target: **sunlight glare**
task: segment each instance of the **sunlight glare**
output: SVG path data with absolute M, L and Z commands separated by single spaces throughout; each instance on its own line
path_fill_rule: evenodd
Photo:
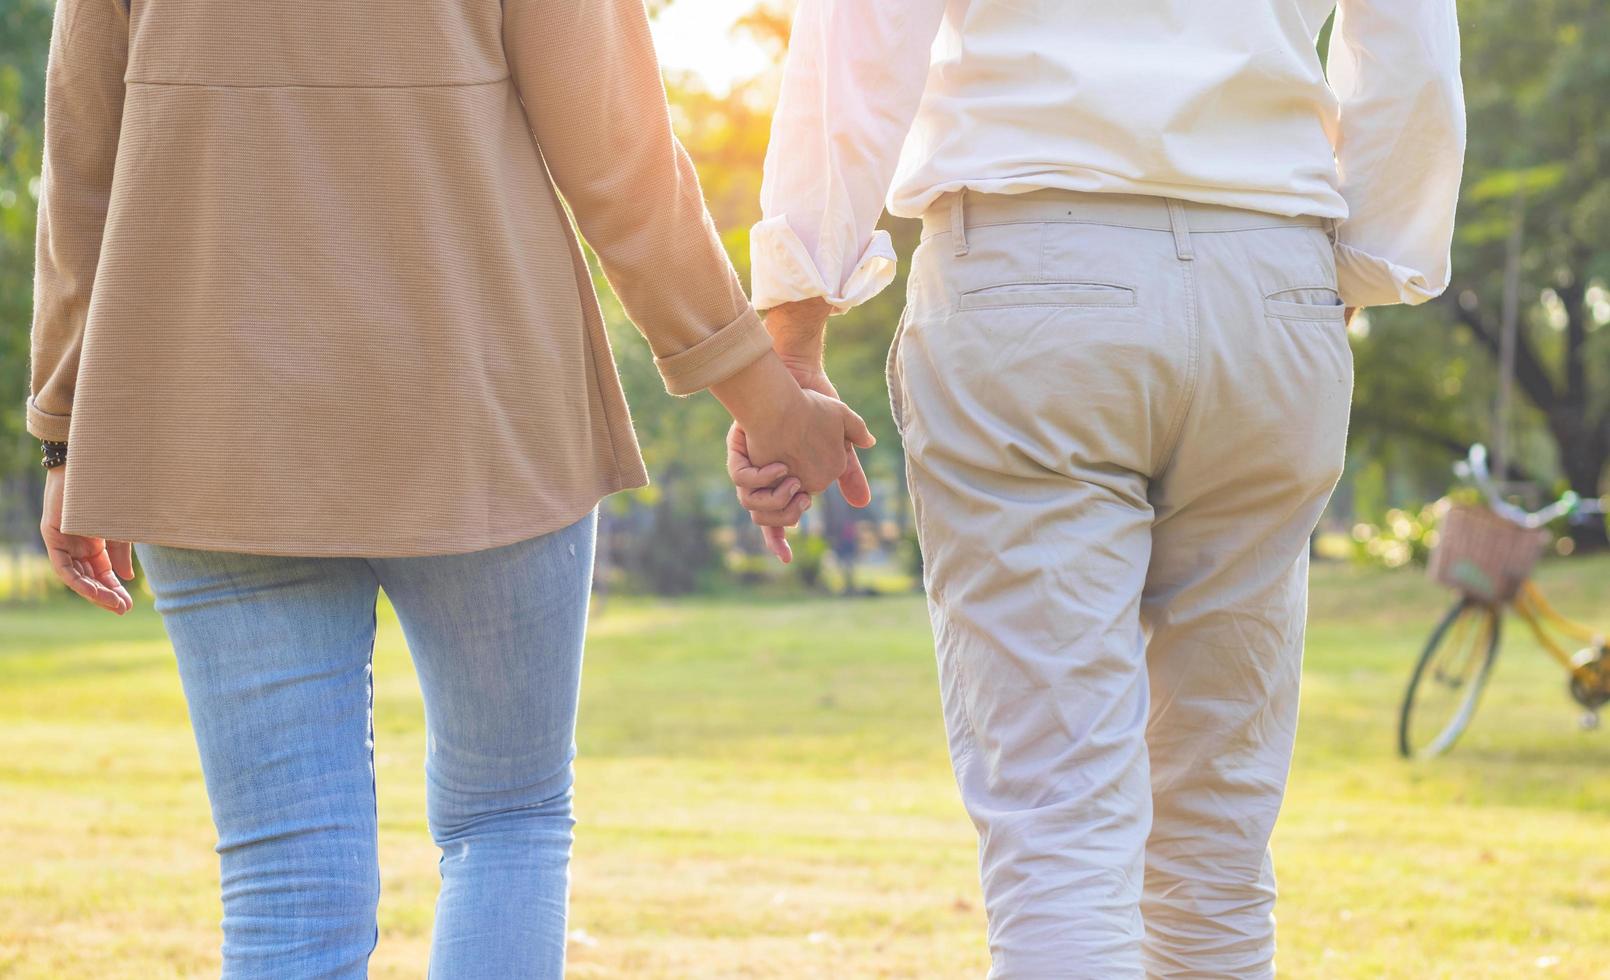
M 717 94 L 726 94 L 734 84 L 762 73 L 768 66 L 768 54 L 748 38 L 734 36 L 731 29 L 737 20 L 755 6 L 755 0 L 674 0 L 654 22 L 653 33 L 661 65 L 667 69 L 694 72 L 708 89 Z

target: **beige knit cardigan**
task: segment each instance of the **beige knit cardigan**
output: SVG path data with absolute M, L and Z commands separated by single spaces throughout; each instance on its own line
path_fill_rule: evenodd
M 28 428 L 39 438 L 69 441 L 63 528 L 70 532 L 177 546 L 271 554 L 387 556 L 467 552 L 566 527 L 611 492 L 647 482 L 598 307 L 561 194 L 674 393 L 693 393 L 757 359 L 770 345 L 726 258 L 687 155 L 674 138 L 642 0 L 131 0 L 58 0 L 48 68 Z

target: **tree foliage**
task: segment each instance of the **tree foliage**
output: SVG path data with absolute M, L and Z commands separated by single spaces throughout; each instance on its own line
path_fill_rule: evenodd
M 43 77 L 53 5 L 48 0 L 0 0 L 0 476 L 17 472 L 37 457 L 25 435 L 21 407 L 27 390 L 28 334 L 31 319 L 34 239 L 43 114 Z
M 1454 283 L 1442 299 L 1426 308 L 1381 310 L 1372 314 L 1370 336 L 1358 346 L 1360 365 L 1355 431 L 1364 443 L 1397 455 L 1428 454 L 1440 464 L 1473 441 L 1491 439 L 1507 248 L 1519 222 L 1519 338 L 1516 367 L 1520 451 L 1515 475 L 1542 480 L 1560 479 L 1585 496 L 1599 493 L 1610 452 L 1610 298 L 1610 171 L 1610 8 L 1600 0 L 1466 0 L 1460 5 L 1469 141 L 1454 252 Z M 1586 529 L 1584 543 L 1603 545 L 1603 528 Z

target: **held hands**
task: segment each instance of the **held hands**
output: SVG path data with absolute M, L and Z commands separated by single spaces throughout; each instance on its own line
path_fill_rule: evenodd
M 870 448 L 875 441 L 861 418 L 833 396 L 802 388 L 776 353 L 770 353 L 710 389 L 736 420 L 728 438 L 728 470 L 758 525 L 794 524 L 808 507 L 810 494 L 820 492 L 851 469 L 855 446 Z M 787 549 L 772 548 L 786 562 Z
M 849 434 L 837 462 L 811 474 L 791 466 L 759 465 L 776 456 L 741 418 L 728 434 L 728 470 L 738 489 L 739 502 L 751 513 L 752 521 L 763 528 L 769 550 L 785 564 L 793 557 L 784 530 L 797 524 L 810 505 L 810 495 L 825 489 L 828 484 L 837 482 L 847 502 L 856 507 L 866 507 L 872 494 L 854 447 L 870 448 L 875 442 L 860 418 L 844 407 L 822 367 L 823 334 L 830 307 L 820 299 L 786 304 L 769 311 L 765 318 L 777 355 L 810 401 L 821 406 L 837 406 L 855 420 L 855 431 Z M 835 462 L 835 456 L 824 448 L 817 460 Z
M 730 379 L 713 390 L 736 418 L 728 437 L 728 468 L 741 500 L 756 524 L 765 528 L 768 547 L 785 563 L 792 558 L 782 530 L 797 523 L 810 504 L 810 496 L 860 470 L 853 448 L 870 448 L 876 442 L 861 418 L 833 396 L 800 388 L 774 354 L 756 364 L 781 376 L 771 394 L 782 401 L 781 410 L 747 411 L 739 399 L 729 400 Z M 753 366 L 739 375 L 757 370 Z

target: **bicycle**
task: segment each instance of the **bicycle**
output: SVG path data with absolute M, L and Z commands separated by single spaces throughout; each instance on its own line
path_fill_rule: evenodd
M 1505 613 L 1510 611 L 1528 625 L 1544 650 L 1568 672 L 1570 696 L 1583 708 L 1582 728 L 1597 728 L 1599 708 L 1610 702 L 1610 649 L 1604 636 L 1565 617 L 1551 606 L 1530 575 L 1551 537 L 1545 526 L 1559 518 L 1603 516 L 1606 508 L 1603 499 L 1584 499 L 1571 492 L 1541 511 L 1529 512 L 1503 499 L 1489 472 L 1485 448 L 1478 444 L 1454 470 L 1479 488 L 1486 504 L 1454 506 L 1445 517 L 1429 566 L 1433 579 L 1459 592 L 1459 598 L 1435 627 L 1412 673 L 1399 715 L 1399 753 L 1406 758 L 1432 758 L 1449 750 L 1468 726 L 1497 659 Z M 1586 644 L 1574 653 L 1568 650 L 1567 642 Z

